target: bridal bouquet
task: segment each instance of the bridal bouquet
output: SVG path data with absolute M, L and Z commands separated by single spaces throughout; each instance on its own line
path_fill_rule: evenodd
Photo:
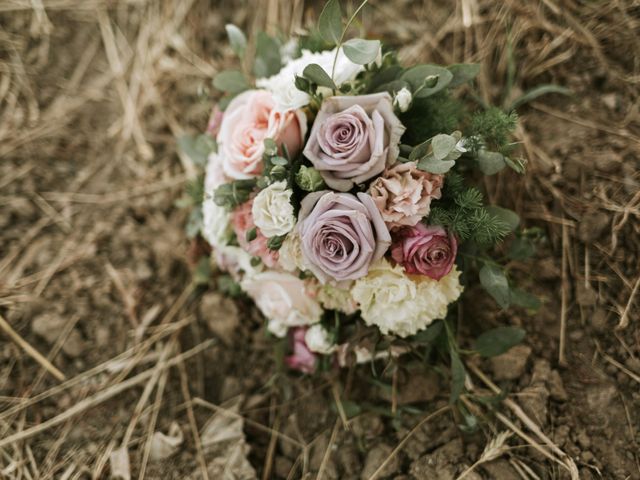
M 204 165 L 202 203 L 192 213 L 191 232 L 202 236 L 212 248 L 211 257 L 216 267 L 228 273 L 225 282 L 246 294 L 264 314 L 269 333 L 290 341 L 286 364 L 305 373 L 326 366 L 423 351 L 440 341 L 449 351 L 453 368 L 462 368 L 447 312 L 475 276 L 503 309 L 513 303 L 530 306 L 532 297 L 511 287 L 505 270 L 490 255 L 492 248 L 518 227 L 516 213 L 486 204 L 482 192 L 472 185 L 478 174 L 493 175 L 507 166 L 522 174 L 524 162 L 514 157 L 510 135 L 517 122 L 515 114 L 484 106 L 471 112 L 468 98 L 453 93 L 479 74 L 479 65 L 401 65 L 395 52 L 384 47 L 378 40 L 346 39 L 352 22 L 363 5 L 345 22 L 338 1 L 329 0 L 321 14 L 317 32 L 288 42 L 259 33 L 252 68 L 248 67 L 247 38 L 235 25 L 226 26 L 231 45 L 240 58 L 242 69 L 219 72 L 212 84 L 225 94 L 214 109 L 206 134 L 180 139 L 181 150 Z M 498 354 L 523 338 L 521 330 L 505 327 L 486 334 L 476 342 L 479 353 Z M 525 233 L 513 240 L 508 255 L 524 255 L 532 240 Z

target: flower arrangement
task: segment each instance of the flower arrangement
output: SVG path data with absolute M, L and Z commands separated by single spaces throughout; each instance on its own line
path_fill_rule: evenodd
M 344 365 L 415 352 L 426 354 L 437 341 L 449 351 L 455 391 L 461 391 L 464 371 L 448 314 L 467 284 L 477 279 L 503 309 L 514 303 L 531 309 L 536 299 L 512 287 L 504 268 L 490 255 L 492 248 L 517 229 L 519 219 L 513 211 L 486 204 L 483 194 L 472 183 L 478 174 L 493 175 L 506 167 L 523 174 L 525 162 L 515 156 L 511 135 L 517 123 L 516 114 L 489 107 L 470 109 L 471 99 L 454 93 L 479 74 L 479 64 L 402 66 L 393 50 L 387 49 L 377 40 L 345 38 L 364 1 L 345 23 L 338 0 L 329 0 L 320 15 L 317 32 L 285 42 L 260 33 L 252 71 L 246 68 L 246 37 L 235 25 L 226 26 L 231 45 L 245 69 L 220 72 L 212 83 L 225 94 L 215 108 L 206 134 L 180 139 L 181 150 L 205 168 L 204 182 L 191 188 L 204 199 L 192 212 L 190 234 L 201 234 L 212 248 L 211 258 L 227 275 L 220 277 L 226 290 L 246 294 L 266 317 L 266 329 L 276 337 L 289 339 L 289 351 L 284 363 L 307 374 L 334 364 Z M 502 327 L 482 334 L 474 350 L 487 355 L 499 354 L 521 340 L 524 333 L 518 328 Z M 506 256 L 527 256 L 532 234 L 520 231 Z

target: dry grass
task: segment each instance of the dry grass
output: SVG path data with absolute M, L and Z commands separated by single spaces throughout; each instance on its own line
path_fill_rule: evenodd
M 256 359 L 269 353 L 245 320 L 242 329 L 251 340 L 233 348 L 211 340 L 197 311 L 198 297 L 190 287 L 182 213 L 172 205 L 187 178 L 195 176 L 195 167 L 175 153 L 175 136 L 205 128 L 212 99 L 207 97 L 211 76 L 234 60 L 224 38 L 224 24 L 231 21 L 249 30 L 294 32 L 315 18 L 317 2 L 266 0 L 207 2 L 199 0 L 0 0 L 0 327 L 4 341 L 0 346 L 0 478 L 106 478 L 111 454 L 120 447 L 129 452 L 132 474 L 141 478 L 205 478 L 214 454 L 203 450 L 198 433 L 208 415 L 202 406 L 216 409 L 226 376 L 242 379 L 249 399 L 242 414 L 256 456 L 254 466 L 277 479 L 283 440 L 295 447 L 297 458 L 290 468 L 290 479 L 311 472 L 309 453 L 322 434 L 328 437 L 320 456 L 320 471 L 329 476 L 333 447 L 344 441 L 341 421 L 347 424 L 343 404 L 312 441 L 286 421 L 296 398 L 280 399 L 267 387 L 269 366 Z M 485 183 L 490 199 L 518 210 L 527 226 L 540 226 L 548 234 L 532 276 L 528 264 L 512 264 L 512 271 L 547 302 L 540 316 L 506 315 L 474 321 L 521 323 L 529 331 L 534 360 L 545 359 L 560 370 L 570 399 L 553 404 L 551 421 L 541 427 L 509 397 L 504 411 L 488 418 L 505 425 L 552 462 L 531 453 L 505 452 L 522 478 L 534 478 L 533 470 L 563 479 L 564 467 L 585 478 L 640 478 L 636 431 L 640 417 L 640 333 L 638 296 L 640 271 L 640 4 L 632 0 L 581 2 L 574 0 L 507 1 L 481 0 L 436 1 L 372 0 L 361 27 L 399 47 L 405 61 L 482 62 L 478 94 L 485 100 L 506 105 L 524 91 L 549 82 L 572 88 L 575 98 L 542 97 L 522 109 L 518 139 L 530 164 L 525 178 L 502 174 Z M 177 419 L 188 435 L 185 446 L 169 465 L 149 463 L 152 434 Z M 376 479 L 424 426 L 420 422 L 402 438 L 388 428 L 381 439 L 395 446 L 373 474 Z M 591 435 L 591 450 L 568 439 L 559 446 L 553 434 L 564 425 Z M 56 328 L 34 335 L 34 321 L 44 316 Z M 423 423 L 448 410 L 434 403 Z M 485 385 L 498 389 L 477 367 L 471 367 Z M 600 402 L 610 385 L 620 397 Z M 598 413 L 608 411 L 608 424 L 600 427 Z

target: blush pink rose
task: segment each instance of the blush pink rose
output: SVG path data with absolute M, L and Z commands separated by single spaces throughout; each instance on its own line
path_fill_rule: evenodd
M 407 273 L 427 276 L 435 280 L 439 280 L 451 271 L 457 254 L 457 242 L 455 236 L 449 234 L 440 226 L 425 226 L 422 222 L 412 227 L 408 227 L 398 231 L 391 249 L 391 255 L 394 261 L 403 266 Z
M 290 334 L 292 349 L 292 355 L 286 357 L 285 362 L 289 368 L 305 373 L 310 374 L 316 370 L 317 356 L 306 346 L 305 336 L 307 328 L 303 327 L 298 327 L 293 329 L 292 329 Z
M 230 179 L 249 179 L 258 176 L 262 170 L 262 158 L 264 151 L 264 139 L 269 138 L 274 139 L 279 146 L 285 145 L 289 153 L 293 157 L 299 154 L 302 148 L 306 132 L 306 115 L 300 110 L 293 110 L 281 111 L 275 109 L 275 103 L 271 93 L 263 90 L 250 90 L 242 93 L 233 99 L 225 111 L 221 122 L 217 140 L 222 158 L 224 172 Z
M 386 92 L 359 96 L 338 96 L 325 99 L 315 120 L 307 143 L 303 153 L 320 173 L 328 186 L 335 190 L 346 192 L 355 186 L 381 173 L 385 167 L 394 163 L 398 156 L 400 138 L 406 129 L 394 113 L 391 96 Z
M 260 258 L 267 267 L 272 268 L 277 265 L 278 257 L 278 251 L 270 250 L 267 246 L 268 239 L 261 233 L 259 229 L 256 229 L 256 238 L 247 242 L 247 233 L 255 227 L 252 212 L 253 199 L 250 200 L 239 206 L 232 212 L 231 219 L 231 223 L 239 244 L 243 249 L 251 255 Z
M 429 214 L 432 199 L 441 199 L 441 188 L 443 184 L 443 176 L 429 173 L 418 169 L 415 162 L 408 162 L 399 164 L 387 170 L 370 185 L 369 192 L 389 229 L 393 230 L 405 226 L 414 226 Z

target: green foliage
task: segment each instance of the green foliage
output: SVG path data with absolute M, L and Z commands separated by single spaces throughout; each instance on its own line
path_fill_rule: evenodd
M 463 364 L 455 347 L 451 344 L 450 348 L 451 374 L 451 386 L 450 399 L 451 403 L 455 403 L 458 399 L 464 390 L 466 372 Z
M 274 75 L 280 71 L 282 64 L 280 53 L 280 45 L 277 40 L 263 32 L 259 32 L 257 36 L 255 58 L 253 71 L 257 78 L 268 77 Z
M 303 71 L 303 77 L 317 85 L 333 89 L 337 88 L 334 82 L 327 72 L 319 65 L 315 64 L 308 64 Z
M 511 136 L 517 125 L 518 117 L 516 112 L 506 113 L 496 107 L 492 107 L 486 110 L 474 113 L 471 119 L 471 136 L 480 138 L 482 143 L 488 150 L 500 152 L 504 155 L 508 154 L 512 148 L 511 140 Z
M 199 260 L 195 268 L 193 275 L 193 280 L 196 285 L 208 285 L 210 281 L 211 277 L 211 265 L 210 260 L 208 256 L 202 256 Z
M 232 24 L 227 24 L 225 27 L 229 40 L 231 47 L 238 57 L 243 59 L 247 44 L 247 40 L 243 32 L 236 26 Z
M 477 76 L 480 71 L 480 64 L 455 64 L 447 67 L 448 70 L 452 73 L 453 77 L 449 84 L 449 88 L 454 88 L 468 82 L 472 80 Z
M 451 171 L 447 176 L 442 199 L 433 204 L 429 218 L 429 223 L 443 226 L 449 231 L 455 234 L 460 241 L 471 241 L 482 246 L 489 246 L 500 242 L 511 230 L 511 226 L 499 215 L 491 213 L 484 205 L 483 194 L 476 187 L 466 187 L 462 175 Z
M 410 85 L 413 97 L 417 99 L 432 96 L 447 87 L 453 78 L 453 74 L 445 68 L 435 65 L 424 64 L 415 66 L 407 70 L 401 75 L 400 79 L 406 82 Z
M 412 108 L 406 112 L 400 115 L 400 119 L 407 129 L 402 138 L 402 143 L 412 145 L 416 145 L 431 137 L 443 132 L 451 132 L 457 129 L 465 113 L 464 105 L 459 100 L 455 99 L 445 90 L 435 95 L 424 98 L 417 98 L 413 100 Z
M 353 62 L 357 64 L 364 65 L 368 64 L 376 60 L 380 51 L 380 40 L 368 40 L 355 38 L 347 41 L 343 44 L 343 49 L 346 56 Z
M 230 275 L 226 274 L 222 274 L 217 277 L 217 284 L 218 290 L 222 293 L 231 297 L 239 297 L 243 295 L 242 289 L 238 283 L 234 281 Z
M 231 94 L 237 94 L 251 87 L 250 86 L 246 78 L 242 72 L 234 70 L 226 70 L 219 73 L 214 77 L 213 82 L 214 87 L 221 91 L 230 93 Z
M 474 343 L 473 349 L 482 356 L 489 357 L 500 355 L 504 353 L 514 346 L 521 343 L 527 333 L 522 329 L 518 327 L 509 326 L 505 326 L 489 330 L 481 334 Z
M 479 273 L 480 282 L 483 287 L 494 299 L 502 308 L 507 308 L 510 303 L 510 289 L 508 280 L 502 268 L 494 264 L 486 263 L 481 269 Z
M 342 15 L 339 0 L 329 0 L 325 5 L 318 19 L 318 31 L 323 40 L 329 44 L 336 45 L 340 42 L 343 30 L 342 21 Z
M 206 165 L 207 160 L 210 153 L 217 150 L 217 145 L 215 140 L 209 134 L 201 134 L 196 136 L 184 135 L 178 138 L 177 142 L 179 150 L 193 161 L 195 165 L 202 167 Z
M 249 179 L 247 180 L 238 180 L 219 186 L 214 192 L 214 200 L 217 205 L 222 206 L 230 210 L 246 202 L 249 198 L 256 185 L 256 179 Z

